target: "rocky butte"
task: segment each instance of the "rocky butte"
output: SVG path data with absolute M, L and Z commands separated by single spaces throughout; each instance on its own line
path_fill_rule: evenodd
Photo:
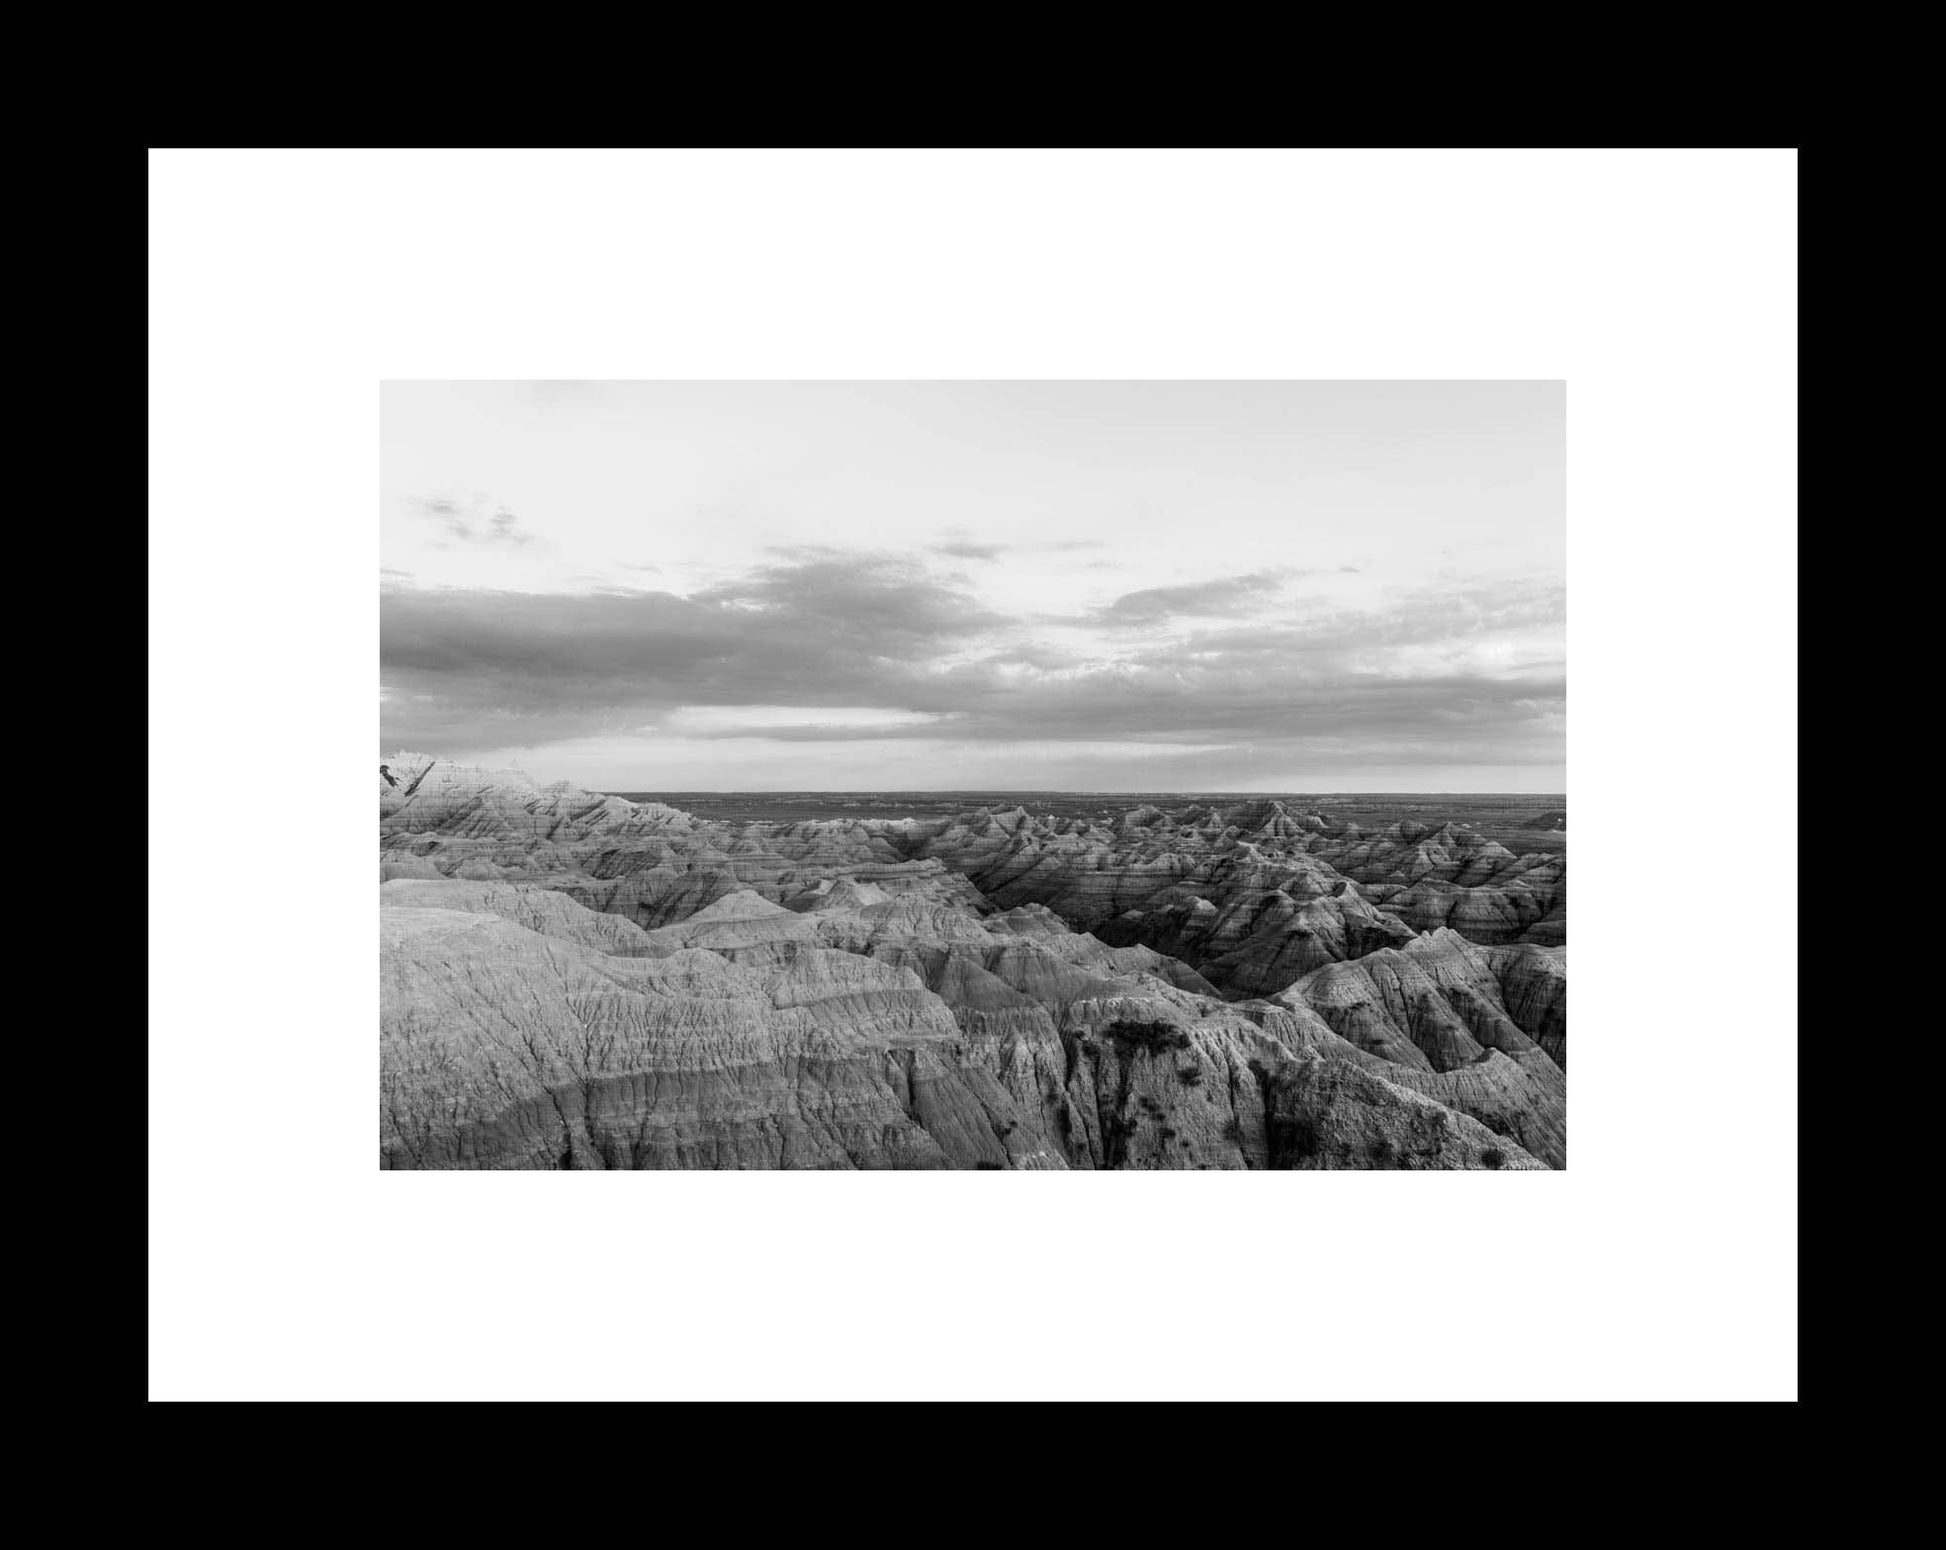
M 1524 855 L 1460 826 L 1405 823 L 1370 832 L 1274 801 L 1129 809 L 1108 821 L 984 809 L 949 819 L 714 823 L 674 809 L 399 752 L 380 781 L 382 1169 L 1537 1169 L 1565 1167 L 1565 856 L 1559 848 Z

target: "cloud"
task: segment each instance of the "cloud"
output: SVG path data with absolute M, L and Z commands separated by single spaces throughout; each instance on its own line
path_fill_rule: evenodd
M 902 654 L 921 644 L 969 635 L 1010 623 L 1006 617 L 982 608 L 970 594 L 905 557 L 810 550 L 780 564 L 766 566 L 691 596 L 694 604 L 762 614 L 767 624 L 802 631 L 806 636 L 873 655 Z
M 532 542 L 533 535 L 520 531 L 517 516 L 502 504 L 491 503 L 482 494 L 463 499 L 448 497 L 422 497 L 414 502 L 416 512 L 441 524 L 450 537 L 464 543 L 504 543 L 523 545 Z
M 577 595 L 382 587 L 385 744 L 454 755 L 588 738 L 648 736 L 657 749 L 737 742 L 740 748 L 901 747 L 1015 749 L 1040 764 L 1049 745 L 1201 750 L 1237 780 L 1252 769 L 1559 765 L 1565 706 L 1561 587 L 1550 583 L 1478 583 L 1396 595 L 1375 609 L 1288 607 L 1272 621 L 1249 620 L 1277 590 L 1286 573 L 1271 571 L 1123 595 L 1082 627 L 1071 621 L 1056 635 L 984 607 L 962 582 L 900 557 L 804 548 L 691 594 L 613 589 Z M 1130 633 L 1126 625 L 1183 616 L 1212 622 L 1181 637 Z M 1218 765 L 1194 764 L 1202 779 L 1216 780 Z
M 666 718 L 660 730 L 679 736 L 710 738 L 752 738 L 827 741 L 879 738 L 889 731 L 924 727 L 937 730 L 956 719 L 942 714 L 894 710 L 865 706 L 810 707 L 777 705 L 685 706 Z
M 934 546 L 931 552 L 954 557 L 985 562 L 993 561 L 1006 551 L 1006 546 L 995 544 L 984 544 L 967 541 L 956 541 Z
M 1158 624 L 1178 616 L 1215 616 L 1256 611 L 1264 598 L 1275 593 L 1291 571 L 1270 569 L 1208 581 L 1151 588 L 1124 594 L 1094 613 L 1093 617 L 1108 625 L 1139 626 Z
M 917 664 L 933 660 L 985 632 L 1012 622 L 908 562 L 885 556 L 811 557 L 762 567 L 694 594 L 608 589 L 580 595 L 382 587 L 382 670 L 397 738 L 437 752 L 433 738 L 479 746 L 483 737 L 577 735 L 653 723 L 685 705 L 876 706 L 899 711 L 896 690 Z

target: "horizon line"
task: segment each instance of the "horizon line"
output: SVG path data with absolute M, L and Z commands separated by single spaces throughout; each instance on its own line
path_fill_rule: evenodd
M 1565 800 L 1567 793 L 1559 791 L 1453 790 L 1419 790 L 1405 789 L 1374 791 L 1280 789 L 1275 791 L 1224 790 L 1213 788 L 1135 788 L 1123 789 L 1061 788 L 861 788 L 705 788 L 633 788 L 645 794 L 774 796 L 779 795 L 951 795 L 955 794 L 992 795 L 1121 796 L 1126 795 L 1193 795 L 1263 797 L 1292 796 L 1437 796 L 1558 797 Z M 627 795 L 624 789 L 589 787 L 584 789 L 610 795 Z

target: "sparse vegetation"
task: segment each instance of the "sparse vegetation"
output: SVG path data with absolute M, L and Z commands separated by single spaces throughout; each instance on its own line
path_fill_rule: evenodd
M 1389 1166 L 1393 1162 L 1396 1152 L 1396 1147 L 1392 1141 L 1384 1137 L 1379 1137 L 1370 1142 L 1367 1149 L 1372 1162 L 1379 1167 Z
M 1236 1144 L 1241 1145 L 1244 1139 L 1244 1132 L 1240 1121 L 1233 1115 L 1223 1123 L 1221 1133 L 1224 1138 Z
M 976 1171 L 1005 1171 L 1002 1164 L 988 1160 L 978 1160 L 975 1164 Z
M 1177 1074 L 1178 1079 L 1183 1085 L 1193 1088 L 1201 1085 L 1204 1079 L 1204 1075 L 1200 1066 L 1193 1065 L 1178 1069 Z
M 1189 1048 L 1191 1041 L 1186 1033 L 1167 1021 L 1149 1021 L 1118 1018 L 1100 1031 L 1123 1051 L 1134 1050 L 1152 1054 Z
M 1485 1168 L 1497 1170 L 1503 1168 L 1507 1160 L 1505 1152 L 1497 1147 L 1489 1147 L 1482 1152 L 1480 1158 L 1482 1164 Z
M 1315 1125 L 1309 1118 L 1301 1115 L 1280 1114 L 1271 1116 L 1267 1128 L 1273 1155 L 1283 1158 L 1298 1159 L 1309 1159 L 1322 1154 L 1322 1144 Z

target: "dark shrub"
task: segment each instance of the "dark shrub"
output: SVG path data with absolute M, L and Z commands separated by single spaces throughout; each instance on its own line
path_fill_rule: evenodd
M 1202 1069 L 1196 1065 L 1177 1070 L 1177 1077 L 1182 1084 L 1193 1088 L 1200 1085 L 1204 1079 Z
M 1496 1147 L 1491 1147 L 1486 1149 L 1481 1153 L 1480 1160 L 1483 1166 L 1488 1169 L 1502 1169 L 1507 1159 L 1504 1151 Z
M 1393 1159 L 1396 1149 L 1393 1143 L 1388 1138 L 1381 1137 L 1374 1140 L 1369 1144 L 1368 1153 L 1373 1162 L 1381 1166 L 1389 1164 Z
M 1190 1038 L 1173 1024 L 1165 1021 L 1147 1021 L 1128 1019 L 1119 1019 L 1108 1024 L 1102 1031 L 1104 1035 L 1113 1040 L 1120 1049 L 1156 1053 L 1172 1049 L 1186 1049 L 1190 1047 Z
M 976 1171 L 1005 1171 L 1002 1164 L 987 1160 L 978 1160 L 975 1165 Z
M 1273 1115 L 1268 1122 L 1268 1136 L 1274 1154 L 1286 1159 L 1308 1159 L 1321 1154 L 1321 1143 L 1314 1124 L 1308 1117 L 1295 1115 Z
M 1244 1141 L 1244 1133 L 1240 1121 L 1233 1116 L 1224 1122 L 1221 1132 L 1224 1138 L 1239 1145 Z

